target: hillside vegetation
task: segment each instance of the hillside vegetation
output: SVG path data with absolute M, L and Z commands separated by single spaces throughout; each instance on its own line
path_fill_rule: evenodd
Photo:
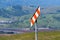
M 5 20 L 3 21 L 7 20 L 8 21 L 9 20 L 14 21 L 14 22 L 10 24 L 6 24 L 0 25 L 0 28 L 21 28 L 25 27 L 23 28 L 30 27 L 30 19 L 33 15 L 33 14 L 35 11 L 36 7 L 32 6 L 27 6 L 29 7 L 23 6 L 16 5 L 18 6 L 14 6 L 10 7 L 10 6 L 6 8 L 1 8 L 0 11 L 0 20 Z M 60 8 L 58 7 L 52 7 L 48 8 L 41 8 L 41 13 L 38 19 L 37 25 L 39 26 L 37 27 L 47 27 L 56 29 L 60 29 Z M 4 14 L 4 15 L 3 16 L 3 14 Z

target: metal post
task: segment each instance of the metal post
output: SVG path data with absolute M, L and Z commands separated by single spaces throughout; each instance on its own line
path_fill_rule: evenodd
M 37 23 L 36 21 L 35 26 L 35 40 L 38 40 L 38 32 L 36 23 Z

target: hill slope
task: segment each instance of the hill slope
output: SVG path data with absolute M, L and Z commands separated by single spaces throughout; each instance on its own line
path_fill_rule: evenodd
M 6 19 L 8 21 L 9 20 L 13 21 L 14 19 L 14 22 L 10 24 L 6 24 L 0 25 L 0 27 L 7 28 L 17 28 L 26 27 L 30 27 L 30 19 L 35 11 L 35 9 L 38 7 L 32 6 L 22 6 L 16 5 L 18 6 L 8 6 L 10 7 L 0 9 L 0 20 L 3 20 L 4 18 L 4 22 Z M 38 23 L 38 27 L 47 27 L 56 29 L 60 29 L 60 24 L 59 26 L 60 22 L 60 7 L 49 7 L 47 8 L 41 8 L 41 15 L 39 16 Z

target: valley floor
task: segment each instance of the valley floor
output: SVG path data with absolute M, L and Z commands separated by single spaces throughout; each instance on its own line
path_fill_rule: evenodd
M 26 32 L 28 33 L 18 34 L 9 35 L 11 34 L 7 35 L 8 34 L 2 35 L 4 34 L 1 35 L 0 33 L 0 40 L 35 40 L 35 36 L 33 35 L 36 33 L 32 32 Z M 60 31 L 47 31 L 49 32 L 44 31 L 42 32 L 38 32 L 38 40 L 60 40 Z

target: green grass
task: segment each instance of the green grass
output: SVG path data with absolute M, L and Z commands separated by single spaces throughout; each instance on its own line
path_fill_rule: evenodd
M 34 32 L 30 33 L 17 34 L 8 36 L 0 36 L 0 40 L 35 40 L 34 36 Z M 38 32 L 38 40 L 60 40 L 60 31 L 52 31 L 50 32 Z

